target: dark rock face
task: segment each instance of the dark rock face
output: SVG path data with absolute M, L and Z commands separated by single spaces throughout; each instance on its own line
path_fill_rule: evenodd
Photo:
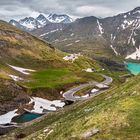
M 26 90 L 19 86 L 14 83 L 13 81 L 9 80 L 0 79 L 0 115 L 7 113 L 9 111 L 11 111 L 18 108 L 23 105 L 29 102 L 30 100 L 29 96 L 25 93 L 27 93 Z

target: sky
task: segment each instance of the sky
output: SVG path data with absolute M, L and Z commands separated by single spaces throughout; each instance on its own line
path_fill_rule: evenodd
M 87 16 L 91 16 L 104 17 L 111 16 L 128 11 L 129 11 L 135 8 L 136 7 L 140 6 L 140 0 L 0 0 L 0 19 L 3 20 L 9 21 L 10 19 L 14 19 L 18 20 L 25 17 L 29 17 L 30 16 L 35 17 L 39 15 L 39 13 L 43 13 L 46 15 L 50 14 L 51 13 L 62 14 L 66 14 L 70 15 L 74 19 Z

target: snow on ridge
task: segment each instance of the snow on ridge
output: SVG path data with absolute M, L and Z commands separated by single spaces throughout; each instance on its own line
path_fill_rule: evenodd
M 61 108 L 65 106 L 65 103 L 60 100 L 49 101 L 49 100 L 37 97 L 32 97 L 30 102 L 29 103 L 29 104 L 34 103 L 34 107 L 33 110 L 30 111 L 34 113 L 39 113 L 39 114 L 43 113 L 44 108 L 46 110 L 52 111 L 56 111 L 57 110 L 56 107 L 57 107 Z
M 20 115 L 15 112 L 17 112 L 17 108 L 16 110 L 11 111 L 5 114 L 0 116 L 0 124 L 6 124 L 11 123 L 11 122 L 14 117 Z
M 98 19 L 97 22 L 98 26 L 101 36 L 104 32 L 104 30 L 101 25 L 102 25 L 99 21 Z
M 35 72 L 35 70 L 22 68 L 20 67 L 13 66 L 8 64 L 8 66 L 9 66 L 15 70 L 22 73 L 22 74 L 29 75 L 31 74 L 28 72 Z

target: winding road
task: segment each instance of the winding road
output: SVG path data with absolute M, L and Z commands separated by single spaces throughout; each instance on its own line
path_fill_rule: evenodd
M 112 78 L 105 75 L 101 75 L 106 79 L 104 81 L 100 83 L 96 82 L 91 82 L 84 84 L 81 85 L 73 88 L 64 93 L 63 96 L 65 99 L 66 100 L 70 101 L 74 101 L 85 100 L 98 95 L 106 91 L 107 90 L 101 90 L 96 92 L 92 94 L 91 93 L 89 97 L 80 97 L 74 96 L 74 94 L 82 89 L 83 89 L 90 86 L 95 86 L 99 84 L 102 84 L 107 86 L 111 84 L 113 80 Z

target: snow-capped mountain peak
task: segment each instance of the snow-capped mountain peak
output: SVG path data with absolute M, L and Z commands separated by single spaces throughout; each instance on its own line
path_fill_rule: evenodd
M 26 18 L 19 20 L 19 24 L 25 27 L 30 30 L 37 29 L 35 28 L 40 28 L 41 26 L 41 25 L 37 20 L 32 17 L 26 17 Z
M 29 17 L 27 17 L 18 21 L 14 20 L 10 20 L 10 22 L 8 22 L 14 26 L 19 27 L 17 28 L 23 29 L 27 31 L 31 31 L 35 29 L 40 28 L 46 26 L 49 22 L 50 24 L 53 23 L 51 24 L 56 23 L 69 23 L 73 22 L 73 19 L 67 15 L 63 15 L 51 14 L 47 17 L 46 17 L 42 14 L 40 14 L 37 18 Z
M 50 22 L 55 23 L 69 23 L 73 22 L 73 19 L 67 15 L 60 15 L 54 14 L 50 14 L 47 18 Z
M 47 20 L 47 18 L 42 14 L 41 14 L 35 19 L 43 26 L 45 26 L 48 22 L 49 24 L 49 20 Z

